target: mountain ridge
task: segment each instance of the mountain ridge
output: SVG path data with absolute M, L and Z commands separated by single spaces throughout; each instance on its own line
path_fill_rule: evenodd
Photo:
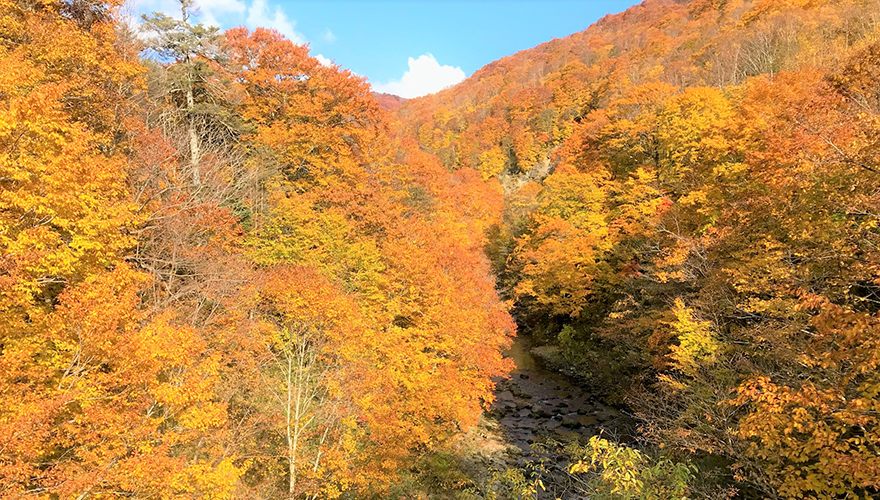
M 822 36 L 839 12 L 852 18 L 845 20 L 846 29 L 860 30 L 858 2 L 827 2 L 816 4 L 800 0 L 783 2 L 702 0 L 691 2 L 671 0 L 647 0 L 620 13 L 608 15 L 581 32 L 547 42 L 491 62 L 454 87 L 429 95 L 409 100 L 397 110 L 400 132 L 417 139 L 424 150 L 438 155 L 447 168 L 469 167 L 491 171 L 491 162 L 482 161 L 479 156 L 497 143 L 505 162 L 505 173 L 518 174 L 537 164 L 571 133 L 571 124 L 592 109 L 598 109 L 623 90 L 644 81 L 662 81 L 681 87 L 692 85 L 727 86 L 739 83 L 749 76 L 812 65 L 820 68 L 839 63 L 843 50 L 819 50 L 804 46 L 796 50 L 790 36 Z

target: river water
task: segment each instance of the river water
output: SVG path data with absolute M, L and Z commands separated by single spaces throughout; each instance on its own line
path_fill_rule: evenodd
M 527 337 L 518 337 L 505 355 L 513 360 L 516 366 L 510 377 L 496 381 L 495 401 L 488 414 L 492 424 L 492 433 L 498 441 L 507 464 L 529 470 L 528 464 L 540 464 L 543 469 L 540 475 L 546 490 L 538 491 L 538 499 L 580 500 L 585 498 L 580 482 L 583 478 L 572 476 L 568 471 L 570 457 L 556 445 L 545 447 L 539 446 L 549 441 L 563 445 L 576 440 L 584 445 L 592 436 L 599 434 L 613 441 L 632 442 L 635 426 L 635 420 L 624 411 L 603 403 L 599 398 L 570 378 L 547 368 L 532 352 L 532 345 Z
M 510 378 L 497 380 L 496 400 L 490 413 L 498 422 L 509 444 L 515 445 L 526 455 L 530 450 L 530 445 L 548 438 L 564 443 L 576 439 L 585 443 L 591 436 L 601 433 L 611 439 L 629 442 L 634 426 L 633 419 L 626 413 L 604 403 L 597 397 L 567 377 L 544 367 L 541 361 L 532 354 L 530 340 L 525 337 L 518 337 L 505 355 L 515 361 L 516 367 Z
M 477 427 L 462 435 L 453 450 L 463 459 L 460 465 L 463 472 L 478 484 L 486 485 L 493 473 L 514 467 L 525 470 L 527 474 L 538 465 L 544 470 L 539 474 L 546 489 L 538 492 L 538 500 L 579 500 L 584 498 L 580 482 L 584 478 L 572 476 L 568 471 L 570 457 L 557 446 L 542 447 L 548 440 L 563 445 L 575 440 L 584 444 L 594 435 L 600 434 L 612 441 L 632 442 L 636 422 L 626 412 L 604 403 L 587 388 L 568 377 L 548 368 L 533 354 L 530 339 L 525 336 L 517 337 L 505 355 L 514 361 L 515 367 L 509 377 L 496 380 L 495 402 Z

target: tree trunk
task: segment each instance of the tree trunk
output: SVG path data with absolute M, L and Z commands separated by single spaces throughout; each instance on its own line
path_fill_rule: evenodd
M 293 433 L 291 433 L 291 419 L 294 425 L 298 425 L 299 414 L 299 405 L 297 400 L 296 406 L 296 415 L 292 417 L 292 401 L 294 387 L 293 372 L 293 361 L 291 353 L 287 353 L 287 413 L 287 424 L 286 429 L 287 433 L 289 472 L 289 495 L 291 499 L 294 498 L 296 482 L 296 461 L 298 429 L 294 429 Z
M 190 154 L 190 168 L 192 173 L 194 186 L 200 186 L 200 181 L 199 163 L 201 154 L 199 140 L 194 121 L 193 112 L 194 105 L 193 86 L 191 78 L 187 86 L 187 115 Z

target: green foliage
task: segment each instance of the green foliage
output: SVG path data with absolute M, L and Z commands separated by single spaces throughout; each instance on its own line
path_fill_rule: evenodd
M 585 446 L 572 445 L 568 450 L 577 461 L 568 468 L 572 474 L 586 474 L 591 476 L 587 483 L 586 493 L 589 498 L 597 500 L 688 500 L 690 487 L 696 468 L 688 464 L 676 462 L 666 458 L 652 460 L 637 450 L 605 440 L 594 435 Z
M 420 486 L 435 495 L 450 496 L 461 496 L 472 484 L 472 480 L 463 471 L 460 462 L 463 458 L 452 453 L 443 451 L 429 454 L 418 461 L 410 471 L 416 474 L 415 479 Z
M 500 471 L 495 471 L 484 486 L 483 499 L 488 500 L 537 500 L 546 489 L 542 478 L 549 474 L 544 460 L 532 458 L 522 468 L 507 468 Z
M 201 24 L 191 25 L 189 19 L 193 2 L 185 0 L 181 2 L 182 19 L 177 19 L 160 12 L 142 16 L 144 23 L 141 29 L 152 36 L 148 41 L 148 47 L 155 52 L 165 62 L 173 61 L 182 62 L 198 57 L 219 57 L 219 42 L 221 35 L 218 27 L 207 27 Z

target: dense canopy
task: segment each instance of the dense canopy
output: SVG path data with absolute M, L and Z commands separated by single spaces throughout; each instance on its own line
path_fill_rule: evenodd
M 502 356 L 518 327 L 584 387 L 636 415 L 638 439 L 625 443 L 586 434 L 569 449 L 564 466 L 579 494 L 597 499 L 870 499 L 880 495 L 880 46 L 880 4 L 875 0 L 649 0 L 578 33 L 496 61 L 452 89 L 409 101 L 373 94 L 367 81 L 338 66 L 326 66 L 272 29 L 222 31 L 191 23 L 192 1 L 181 1 L 182 17 L 146 16 L 141 34 L 120 21 L 117 1 L 0 0 L 0 498 L 78 499 L 97 498 L 428 498 L 415 464 L 462 451 L 454 443 L 479 425 L 512 361 Z M 531 476 L 495 471 L 520 488 L 487 486 L 474 477 L 431 498 L 545 498 L 534 464 Z

